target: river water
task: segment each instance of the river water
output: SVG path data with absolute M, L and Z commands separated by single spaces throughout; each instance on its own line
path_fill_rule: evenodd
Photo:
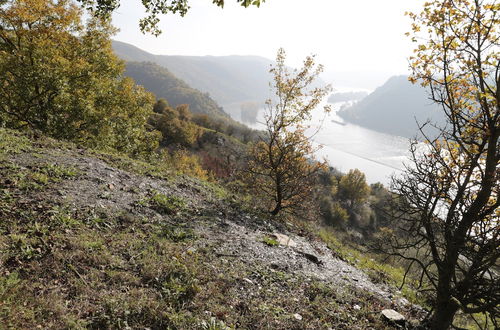
M 330 165 L 343 172 L 347 172 L 351 169 L 358 169 L 365 173 L 368 183 L 380 182 L 387 186 L 390 182 L 391 175 L 396 175 L 404 169 L 403 162 L 407 160 L 410 141 L 406 138 L 378 132 L 367 128 L 346 122 L 335 113 L 345 104 L 341 102 L 330 104 L 333 110 L 326 118 L 322 113 L 322 107 L 317 109 L 313 112 L 310 133 L 317 131 L 318 126 L 321 125 L 321 129 L 313 136 L 313 142 L 323 146 L 317 153 L 318 158 L 325 158 Z M 262 128 L 262 124 L 256 124 L 253 128 Z
M 322 127 L 318 133 L 314 136 L 314 141 L 324 146 L 317 153 L 319 157 L 325 157 L 328 161 L 330 165 L 344 172 L 356 168 L 364 172 L 369 183 L 380 182 L 388 186 L 390 180 L 390 176 L 394 174 L 396 175 L 404 169 L 403 164 L 408 158 L 410 141 L 406 138 L 378 132 L 367 128 L 346 122 L 336 114 L 343 104 L 341 103 L 331 104 L 332 112 L 323 121 Z M 313 120 L 313 127 L 317 126 L 320 121 L 321 115 L 321 111 L 317 110 Z

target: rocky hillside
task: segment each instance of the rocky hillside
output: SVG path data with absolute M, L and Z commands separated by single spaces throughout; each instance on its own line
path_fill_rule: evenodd
M 374 277 L 354 267 L 329 241 L 322 240 L 304 225 L 274 222 L 254 209 L 248 199 L 230 192 L 215 184 L 179 175 L 162 167 L 148 164 L 118 155 L 82 149 L 77 146 L 43 138 L 31 138 L 12 131 L 0 129 L 0 294 L 0 323 L 7 328 L 76 328 L 103 329 L 107 328 L 156 329 L 382 329 L 403 326 L 386 320 L 380 315 L 383 309 L 394 308 L 411 320 L 421 312 L 389 285 L 372 281 Z M 404 327 L 412 327 L 410 321 Z

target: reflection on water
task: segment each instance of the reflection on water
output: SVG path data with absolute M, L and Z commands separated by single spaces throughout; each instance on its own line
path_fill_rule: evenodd
M 344 172 L 357 168 L 366 174 L 367 181 L 370 183 L 380 182 L 386 185 L 390 183 L 390 176 L 393 174 L 397 175 L 403 168 L 403 161 L 408 159 L 409 140 L 406 138 L 378 132 L 356 125 L 344 122 L 344 120 L 335 114 L 342 107 L 342 103 L 332 104 L 332 112 L 323 120 L 322 109 L 317 109 L 313 115 L 312 127 L 310 132 L 316 131 L 319 124 L 323 121 L 322 128 L 314 137 L 314 143 L 324 145 L 317 153 L 319 158 L 326 158 L 330 165 Z M 253 127 L 256 128 L 262 128 L 261 124 Z

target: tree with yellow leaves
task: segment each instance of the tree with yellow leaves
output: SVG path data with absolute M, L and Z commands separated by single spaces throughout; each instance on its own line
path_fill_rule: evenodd
M 354 210 L 359 208 L 367 199 L 370 193 L 370 188 L 366 181 L 365 174 L 358 169 L 351 170 L 340 179 L 338 186 L 338 190 L 337 194 L 341 200 L 345 201 L 350 209 Z
M 324 68 L 320 65 L 316 65 L 312 56 L 306 58 L 301 69 L 290 72 L 285 63 L 285 51 L 281 49 L 277 53 L 276 65 L 271 69 L 274 79 L 272 86 L 275 93 L 275 101 L 270 99 L 266 103 L 266 112 L 265 116 L 266 132 L 265 137 L 251 147 L 248 170 L 252 187 L 260 190 L 263 195 L 271 201 L 270 214 L 275 215 L 283 211 L 299 211 L 305 207 L 306 203 L 310 199 L 315 176 L 320 169 L 324 168 L 325 164 L 313 160 L 315 149 L 312 145 L 310 137 L 305 134 L 309 127 L 307 123 L 312 117 L 311 113 L 331 90 L 330 85 L 323 88 L 317 87 L 311 87 Z M 325 105 L 324 110 L 329 113 L 330 108 Z
M 500 188 L 500 92 L 498 88 L 500 81 L 500 4 L 493 0 L 434 0 L 425 3 L 422 13 L 409 15 L 413 21 L 411 37 L 417 45 L 414 56 L 410 58 L 413 82 L 419 82 L 430 90 L 430 98 L 440 105 L 446 116 L 447 125 L 440 128 L 440 136 L 427 142 L 426 147 L 419 147 L 416 142 L 411 146 L 412 164 L 408 165 L 404 175 L 394 180 L 394 188 L 400 197 L 397 217 L 399 226 L 392 238 L 390 248 L 392 253 L 409 261 L 409 267 L 416 267 L 424 291 L 428 293 L 433 308 L 430 318 L 430 328 L 435 329 L 447 329 L 451 327 L 456 313 L 460 311 L 474 318 L 481 312 L 487 316 L 483 318 L 498 328 L 500 311 L 500 276 L 498 259 L 500 255 L 500 201 L 498 197 Z M 425 124 L 420 128 L 425 136 Z
M 113 52 L 110 37 L 115 30 L 107 22 L 99 19 L 91 19 L 85 25 L 82 21 L 82 12 L 73 2 L 66 0 L 12 0 L 0 2 L 0 126 L 38 130 L 54 138 L 70 140 L 96 148 L 112 148 L 130 154 L 147 154 L 158 146 L 159 133 L 147 131 L 147 119 L 152 113 L 154 96 L 135 84 L 131 79 L 123 77 L 124 65 Z

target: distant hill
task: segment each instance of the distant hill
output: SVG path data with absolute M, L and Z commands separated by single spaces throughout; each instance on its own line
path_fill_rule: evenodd
M 355 92 L 338 92 L 331 94 L 327 101 L 330 103 L 342 102 L 351 101 L 357 101 L 362 99 L 368 95 L 369 93 L 365 91 L 359 91 Z
M 429 119 L 439 124 L 444 123 L 444 117 L 438 106 L 432 103 L 428 98 L 426 91 L 418 85 L 414 85 L 409 82 L 406 76 L 394 76 L 383 85 L 359 102 L 347 108 L 341 110 L 337 113 L 347 121 L 379 131 L 396 135 L 412 138 L 418 134 L 418 127 L 416 121 L 422 123 Z M 425 131 L 432 135 L 437 133 L 435 129 L 430 128 Z
M 136 83 L 142 85 L 148 90 L 152 92 L 159 98 L 163 98 L 167 100 L 171 106 L 176 106 L 182 104 L 189 104 L 190 108 L 192 112 L 227 117 L 227 115 L 224 111 L 207 93 L 203 93 L 198 90 L 191 87 L 182 80 L 173 75 L 169 70 L 161 66 L 151 62 L 127 62 L 125 75 L 134 79 Z
M 322 74 L 322 78 L 327 82 L 332 84 L 334 88 L 363 89 L 373 90 L 378 87 L 382 85 L 392 74 L 386 72 L 370 71 L 366 70 L 360 71 L 338 71 L 338 68 L 329 67 L 327 71 Z
M 269 72 L 269 68 L 273 61 L 262 57 L 254 56 L 181 56 L 153 55 L 132 45 L 114 40 L 113 47 L 118 56 L 127 61 L 141 62 L 146 61 L 153 62 L 169 70 L 172 74 L 181 79 L 190 86 L 210 95 L 216 101 L 226 109 L 232 112 L 239 112 L 241 104 L 247 102 L 257 102 L 263 104 L 270 95 L 269 88 L 269 82 L 272 78 Z

